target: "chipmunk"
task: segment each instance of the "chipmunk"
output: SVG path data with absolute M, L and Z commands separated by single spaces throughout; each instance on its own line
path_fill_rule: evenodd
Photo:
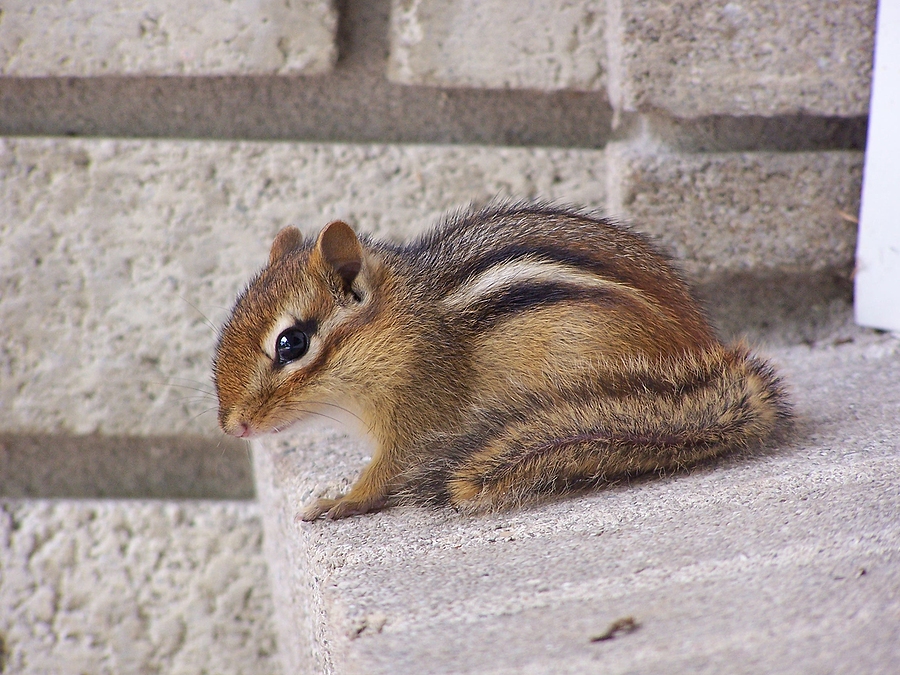
M 449 218 L 431 232 L 404 246 L 359 238 L 345 222 L 330 222 L 313 241 L 291 226 L 278 232 L 266 265 L 241 295 L 221 333 L 213 367 L 221 429 L 241 439 L 281 430 L 311 414 L 339 406 L 359 417 L 377 445 L 371 461 L 347 494 L 338 499 L 319 499 L 300 514 L 304 520 L 344 518 L 404 502 L 449 504 L 466 513 L 499 509 L 632 475 L 679 469 L 769 437 L 791 413 L 784 391 L 772 368 L 741 345 L 726 347 L 718 341 L 686 285 L 663 256 L 641 236 L 611 222 L 572 211 L 537 205 L 497 205 Z

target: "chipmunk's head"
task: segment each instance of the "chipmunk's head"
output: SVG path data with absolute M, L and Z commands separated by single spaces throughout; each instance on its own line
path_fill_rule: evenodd
M 221 428 L 228 434 L 243 438 L 283 429 L 309 414 L 335 415 L 333 409 L 346 408 L 347 383 L 341 364 L 355 361 L 360 329 L 370 322 L 377 303 L 375 296 L 380 266 L 376 257 L 365 250 L 350 226 L 337 220 L 326 226 L 314 241 L 305 241 L 300 231 L 291 226 L 280 231 L 272 244 L 268 265 L 255 278 L 238 299 L 230 317 L 221 332 L 213 368 L 219 404 L 218 417 Z

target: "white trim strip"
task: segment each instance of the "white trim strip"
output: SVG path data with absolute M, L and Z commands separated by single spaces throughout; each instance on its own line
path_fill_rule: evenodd
M 878 8 L 873 80 L 865 161 L 855 279 L 855 319 L 861 325 L 900 332 L 900 0 L 880 0 Z

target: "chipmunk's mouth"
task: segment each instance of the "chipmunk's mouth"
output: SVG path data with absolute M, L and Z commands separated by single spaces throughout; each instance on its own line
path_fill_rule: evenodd
M 264 430 L 256 428 L 251 424 L 246 422 L 241 422 L 236 425 L 234 429 L 226 431 L 227 434 L 244 440 L 248 440 L 269 434 L 277 434 L 289 428 L 292 424 L 283 425 Z
M 240 415 L 228 418 L 220 425 L 223 431 L 228 435 L 245 440 L 255 439 L 260 436 L 285 432 L 297 425 L 301 425 L 312 420 L 321 419 L 331 423 L 335 423 L 340 427 L 355 429 L 363 424 L 360 415 L 342 406 L 318 402 L 305 404 L 302 409 L 294 410 L 288 415 L 289 419 L 280 421 L 269 419 L 261 421 Z
M 269 433 L 276 432 L 286 427 L 278 427 L 268 430 L 261 428 L 260 425 L 254 423 L 246 418 L 240 417 L 239 418 L 226 420 L 221 426 L 224 432 L 231 436 L 242 439 L 247 440 Z

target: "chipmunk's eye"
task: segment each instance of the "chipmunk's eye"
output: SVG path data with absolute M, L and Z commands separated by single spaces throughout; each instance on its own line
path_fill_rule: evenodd
M 276 340 L 275 348 L 276 356 L 275 360 L 277 365 L 283 365 L 302 357 L 308 351 L 309 345 L 309 337 L 306 332 L 295 327 L 284 330 Z

